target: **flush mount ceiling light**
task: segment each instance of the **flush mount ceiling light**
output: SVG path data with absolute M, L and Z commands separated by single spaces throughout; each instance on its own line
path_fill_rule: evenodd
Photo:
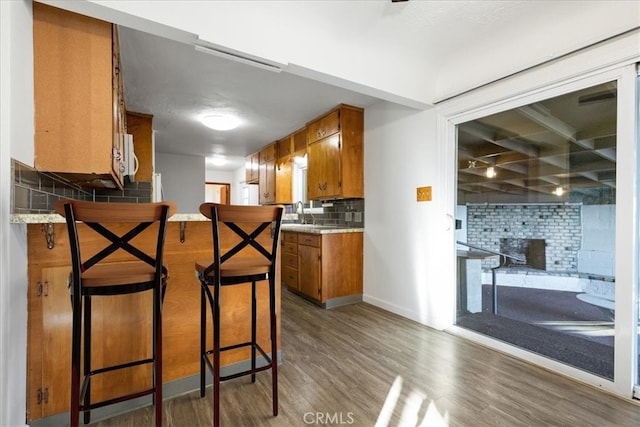
M 226 158 L 218 155 L 216 155 L 212 157 L 207 157 L 207 162 L 214 166 L 224 166 L 228 161 Z
M 235 128 L 240 124 L 240 120 L 235 116 L 227 114 L 221 113 L 216 113 L 203 116 L 200 120 L 202 124 L 212 129 L 222 131 L 231 130 Z
M 564 193 L 564 189 L 560 186 L 559 186 L 552 192 L 557 196 L 562 196 Z
M 492 178 L 496 176 L 496 173 L 494 167 L 488 167 L 486 171 L 486 174 L 487 178 Z

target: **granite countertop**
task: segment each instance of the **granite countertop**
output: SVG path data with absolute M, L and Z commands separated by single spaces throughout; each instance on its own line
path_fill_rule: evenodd
M 284 223 L 280 226 L 282 231 L 292 231 L 304 233 L 321 234 L 351 233 L 364 232 L 364 228 L 352 227 L 325 225 L 299 224 L 297 223 Z
M 10 218 L 10 223 L 38 224 L 41 223 L 64 223 L 65 221 L 61 215 L 54 213 L 52 214 L 12 214 Z M 207 221 L 209 219 L 199 213 L 178 213 L 169 218 L 169 222 L 196 221 Z
M 299 223 L 284 223 L 280 226 L 282 231 L 292 231 L 317 234 L 347 233 L 360 232 L 364 232 L 363 228 L 326 225 L 298 224 Z M 12 214 L 10 218 L 10 223 L 23 224 L 36 224 L 59 223 L 64 223 L 64 218 L 60 215 L 55 213 L 51 214 Z M 208 218 L 199 213 L 178 213 L 169 218 L 169 222 L 181 222 L 204 221 L 208 221 Z

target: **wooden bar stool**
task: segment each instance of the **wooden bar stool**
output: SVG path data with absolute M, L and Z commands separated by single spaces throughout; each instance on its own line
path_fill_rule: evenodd
M 152 395 L 155 411 L 156 426 L 162 426 L 162 325 L 161 308 L 167 281 L 167 270 L 163 263 L 163 252 L 167 221 L 177 208 L 172 202 L 152 203 L 103 203 L 74 200 L 58 200 L 54 209 L 66 219 L 71 254 L 72 270 L 69 281 L 72 307 L 72 346 L 70 426 L 79 426 L 79 413 L 84 411 L 84 424 L 90 423 L 90 410 L 147 395 Z M 149 290 L 153 293 L 152 323 L 153 327 L 150 357 L 109 366 L 92 367 L 91 347 L 92 296 L 101 297 L 130 294 Z M 91 380 L 92 376 L 151 363 L 153 370 L 150 388 L 97 402 L 91 402 Z M 103 237 L 78 233 L 78 220 Z M 152 244 L 155 252 L 151 256 L 139 248 L 146 242 Z M 81 246 L 92 253 L 87 257 L 81 257 Z M 112 255 L 116 257 L 116 263 L 108 259 Z M 137 243 L 132 242 L 140 235 Z M 122 225 L 127 229 L 122 232 Z
M 219 383 L 223 381 L 251 374 L 251 381 L 255 383 L 255 373 L 270 369 L 272 373 L 272 407 L 274 416 L 278 416 L 276 294 L 276 264 L 280 227 L 284 208 L 280 206 L 239 206 L 205 203 L 200 206 L 200 212 L 211 220 L 213 236 L 213 260 L 196 261 L 195 267 L 201 283 L 201 337 L 200 396 L 205 397 L 205 364 L 213 374 L 213 425 L 219 427 Z M 220 336 L 221 287 L 251 282 L 251 340 L 221 347 Z M 257 316 L 256 282 L 268 279 L 271 354 L 267 355 L 257 342 L 256 330 Z M 221 352 L 240 348 L 251 347 L 251 369 L 221 377 L 220 370 L 220 360 Z M 206 343 L 207 324 L 205 298 L 209 301 L 213 322 L 213 348 L 208 350 Z M 230 229 L 233 239 L 221 239 L 221 231 L 224 227 Z M 256 366 L 256 350 L 267 363 L 261 366 Z

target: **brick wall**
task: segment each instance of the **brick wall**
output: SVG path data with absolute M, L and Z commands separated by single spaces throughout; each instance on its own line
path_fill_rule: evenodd
M 581 205 L 519 205 L 467 205 L 467 242 L 473 245 L 500 252 L 500 238 L 545 239 L 546 243 L 546 271 L 567 272 L 577 272 L 577 252 L 580 248 L 582 239 L 581 230 Z M 497 265 L 497 261 L 492 258 L 483 263 L 483 268 L 490 268 Z

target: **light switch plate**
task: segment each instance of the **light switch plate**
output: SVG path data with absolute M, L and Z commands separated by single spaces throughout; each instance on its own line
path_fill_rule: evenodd
M 430 186 L 427 186 L 423 187 L 418 187 L 417 190 L 417 200 L 418 202 L 425 201 L 431 201 L 432 199 L 432 187 Z

